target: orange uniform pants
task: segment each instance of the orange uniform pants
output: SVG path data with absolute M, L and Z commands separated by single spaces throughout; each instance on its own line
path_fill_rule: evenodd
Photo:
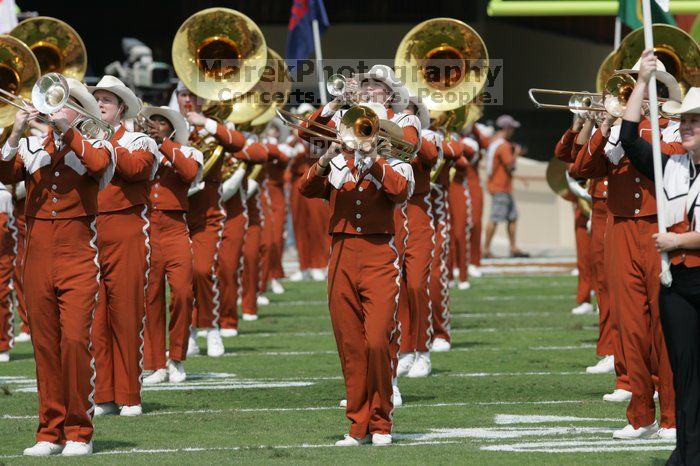
M 242 291 L 243 253 L 244 241 L 247 237 L 248 219 L 246 207 L 237 214 L 227 217 L 224 228 L 219 260 L 219 278 L 222 292 L 221 299 L 221 308 L 220 327 L 226 329 L 238 329 L 238 300 Z M 242 205 L 245 206 L 245 200 Z
M 477 266 L 481 266 L 481 250 L 482 228 L 483 206 L 483 191 L 478 177 L 468 177 L 468 184 L 471 201 L 471 220 L 470 243 L 470 264 Z
M 150 212 L 151 228 L 151 262 L 146 311 L 145 351 L 144 368 L 152 371 L 166 367 L 165 353 L 166 349 L 166 279 L 170 286 L 169 357 L 174 360 L 183 361 L 186 357 L 193 306 L 194 295 L 192 283 L 193 279 L 193 253 L 184 212 L 155 210 Z
M 26 220 L 23 214 L 17 216 L 17 208 L 14 215 L 16 232 L 16 253 L 14 265 L 13 283 L 13 287 L 15 298 L 15 308 L 21 320 L 20 329 L 22 332 L 29 333 L 29 329 L 28 320 L 24 295 L 22 276 L 23 272 L 24 254 L 26 239 Z
M 116 212 L 102 213 L 97 216 L 98 244 L 101 271 L 100 294 L 94 319 L 92 333 L 93 353 L 95 358 L 96 378 L 95 403 L 114 402 L 119 405 L 141 405 L 141 380 L 143 361 L 143 341 L 146 315 L 145 303 L 150 261 L 149 224 L 146 205 L 138 205 Z
M 14 222 L 14 217 L 10 214 L 0 213 L 0 352 L 4 352 L 9 350 L 13 347 L 14 339 L 14 314 L 12 304 L 11 289 L 12 289 L 15 255 L 15 246 L 16 228 Z
M 273 242 L 270 254 L 270 264 L 269 279 L 280 279 L 285 277 L 285 275 L 282 263 L 284 249 L 285 235 L 285 229 L 287 210 L 284 189 L 283 185 L 268 182 L 268 189 L 271 211 L 273 238 Z
M 449 188 L 449 207 L 451 223 L 450 246 L 451 266 L 459 270 L 459 280 L 462 282 L 468 281 L 468 272 L 467 265 L 469 262 L 470 252 L 469 248 L 471 240 L 470 235 L 471 217 L 472 213 L 471 206 L 471 199 L 468 185 L 466 181 L 461 182 L 451 181 Z
M 242 313 L 249 314 L 255 315 L 258 311 L 257 300 L 261 274 L 261 267 L 260 262 L 263 252 L 261 250 L 263 246 L 262 238 L 263 234 L 263 226 L 259 223 L 249 225 L 243 247 L 243 254 L 244 260 L 242 282 Z
M 94 216 L 70 219 L 56 220 L 28 219 L 24 274 L 25 295 L 36 365 L 39 406 L 39 425 L 35 440 L 61 443 L 67 440 L 81 442 L 91 442 L 93 432 L 92 417 L 94 410 L 94 360 L 91 353 L 90 334 L 98 296 L 99 273 L 96 222 Z
M 192 321 L 193 326 L 199 328 L 219 328 L 221 290 L 218 277 L 218 269 L 219 251 L 221 244 L 226 216 L 223 208 L 219 208 L 218 214 L 198 219 L 188 218 L 194 265 L 194 280 L 195 306 Z
M 431 304 L 433 328 L 433 339 L 441 338 L 449 342 L 451 341 L 450 328 L 449 291 L 450 271 L 448 265 L 450 230 L 449 213 L 447 203 L 446 188 L 436 185 L 431 188 L 431 206 L 433 214 L 433 222 L 435 242 L 429 284 L 429 291 Z
M 591 258 L 591 236 L 589 235 L 587 226 L 588 218 L 577 205 L 574 209 L 576 250 L 577 256 L 577 267 L 579 271 L 576 302 L 579 304 L 586 302 L 590 302 L 591 285 L 592 281 Z
M 346 416 L 351 422 L 349 433 L 353 438 L 363 438 L 370 433 L 390 434 L 392 426 L 392 356 L 391 343 L 396 325 L 400 275 L 397 252 L 391 235 L 369 235 L 359 236 L 343 234 L 333 234 L 328 279 L 328 297 L 331 320 L 336 341 L 346 388 L 347 400 Z
M 328 233 L 329 217 L 330 213 L 327 202 L 321 199 L 303 197 L 299 191 L 300 178 L 292 181 L 290 196 L 293 226 L 299 259 L 300 270 L 305 270 L 315 268 L 326 268 L 328 264 L 328 258 L 330 243 L 330 237 Z
M 400 324 L 401 339 L 400 352 L 428 351 L 432 342 L 433 328 L 431 302 L 429 292 L 430 271 L 434 252 L 434 232 L 432 212 L 430 201 L 430 192 L 409 198 L 405 206 L 405 214 L 407 218 L 407 231 L 402 220 L 395 220 L 397 227 L 396 243 L 400 254 L 403 258 L 398 316 Z
M 619 339 L 632 393 L 632 398 L 627 409 L 627 419 L 636 428 L 652 424 L 655 419 L 655 404 L 653 398 L 655 388 L 652 375 L 658 367 L 658 387 L 661 410 L 661 427 L 675 427 L 675 409 L 672 373 L 661 326 L 658 302 L 660 283 L 660 258 L 651 235 L 659 231 L 654 217 L 626 218 L 614 217 L 609 231 L 610 242 L 608 277 L 612 300 L 613 318 L 618 320 Z
M 265 181 L 263 185 L 264 190 L 261 196 L 261 204 L 263 211 L 263 215 L 264 221 L 262 225 L 260 257 L 259 259 L 260 267 L 258 291 L 261 293 L 267 291 L 267 282 L 271 279 L 272 262 L 276 254 L 275 231 L 275 227 L 272 207 L 267 187 L 269 182 Z
M 597 355 L 602 356 L 614 354 L 613 332 L 610 314 L 610 299 L 605 271 L 605 232 L 609 214 L 605 200 L 594 199 L 592 204 L 591 223 L 590 250 L 591 275 L 593 288 L 596 293 L 596 297 L 599 313 L 599 336 L 597 346 Z

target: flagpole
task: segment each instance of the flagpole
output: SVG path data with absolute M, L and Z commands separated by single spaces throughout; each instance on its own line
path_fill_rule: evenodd
M 318 20 L 314 19 L 312 23 L 313 36 L 315 53 L 317 74 L 318 74 L 319 92 L 322 105 L 327 104 L 327 96 L 325 78 L 322 68 L 322 53 Z
M 654 173 L 658 228 L 660 233 L 666 233 L 665 208 L 665 194 L 663 190 L 663 174 L 661 157 L 657 91 L 656 84 L 656 73 L 653 71 L 650 77 L 648 91 L 651 126 Z M 652 14 L 651 13 L 650 0 L 642 0 L 643 22 L 644 31 L 645 49 L 653 48 Z M 669 261 L 668 254 L 664 252 L 661 255 L 661 273 L 660 278 L 663 285 L 667 287 L 671 286 L 672 278 L 669 266 Z

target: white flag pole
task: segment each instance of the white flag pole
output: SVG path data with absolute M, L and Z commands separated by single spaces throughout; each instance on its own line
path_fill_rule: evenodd
M 314 41 L 315 56 L 319 87 L 319 93 L 321 98 L 321 102 L 324 106 L 327 102 L 327 96 L 325 78 L 322 68 L 322 55 L 319 26 L 318 21 L 314 19 L 312 22 L 313 37 Z
M 658 106 L 658 99 L 656 85 L 656 75 L 654 71 L 650 78 L 648 92 L 650 112 L 653 158 L 658 229 L 660 233 L 666 233 L 665 208 L 665 195 L 663 189 L 663 174 L 661 157 Z M 645 49 L 653 48 L 652 14 L 651 13 L 650 0 L 642 0 L 643 20 L 645 45 Z M 664 252 L 661 255 L 661 282 L 664 286 L 669 287 L 672 281 L 670 270 L 668 254 Z

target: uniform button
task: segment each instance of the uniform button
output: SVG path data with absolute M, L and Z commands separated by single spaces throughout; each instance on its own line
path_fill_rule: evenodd
M 52 217 L 56 217 L 57 216 L 57 212 L 56 211 L 52 211 L 51 213 Z
M 608 180 L 604 180 L 604 185 L 607 186 L 608 184 Z
M 155 183 L 154 187 L 155 186 L 157 189 L 159 187 L 159 183 Z
M 52 190 L 56 190 L 57 189 L 57 185 L 55 184 L 52 185 Z
M 359 214 L 356 214 L 356 218 L 359 219 L 362 217 L 361 214 L 357 213 Z
M 636 183 L 640 183 L 640 181 L 641 181 L 639 177 L 636 177 L 635 180 Z
M 53 203 L 57 203 L 58 199 L 55 197 L 53 197 L 52 200 Z
M 634 213 L 637 214 L 641 213 L 640 212 L 640 210 L 639 209 L 635 209 Z
M 60 174 L 57 170 L 54 174 L 55 177 L 58 177 Z
M 634 197 L 637 199 L 641 198 L 640 197 L 640 194 L 639 193 L 635 193 Z
M 604 191 L 603 194 L 603 196 L 607 196 L 607 191 Z
M 154 196 L 156 198 L 158 198 L 158 193 L 155 193 Z
M 356 231 L 359 232 L 361 232 L 362 228 L 358 226 L 357 228 L 356 226 Z
M 360 205 L 362 204 L 361 200 L 357 200 L 356 203 L 356 205 Z
M 156 179 L 160 179 L 160 175 L 156 175 Z
M 359 187 L 358 190 L 359 192 L 363 192 L 364 188 L 363 187 Z

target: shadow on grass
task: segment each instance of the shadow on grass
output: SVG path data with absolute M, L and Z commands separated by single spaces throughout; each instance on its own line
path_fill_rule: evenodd
M 482 342 L 474 342 L 467 341 L 463 342 L 453 342 L 451 346 L 453 347 L 451 348 L 467 348 L 482 347 L 486 345 L 488 345 L 488 343 Z
M 94 452 L 103 452 L 120 449 L 130 448 L 134 448 L 138 446 L 136 443 L 132 442 L 116 440 L 94 440 Z

